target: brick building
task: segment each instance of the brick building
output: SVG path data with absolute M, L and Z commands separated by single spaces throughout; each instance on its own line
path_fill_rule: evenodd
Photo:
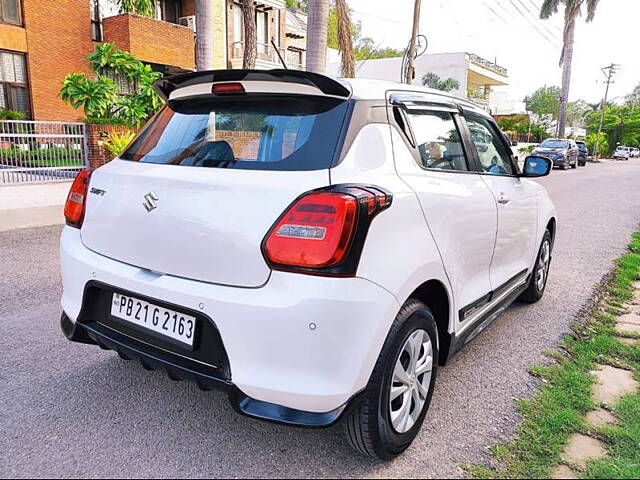
M 81 113 L 64 104 L 57 96 L 64 78 L 70 72 L 90 73 L 86 56 L 93 51 L 97 42 L 110 42 L 129 52 L 136 58 L 167 74 L 195 69 L 195 0 L 156 0 L 156 10 L 153 18 L 129 14 L 119 14 L 118 0 L 0 0 L 0 108 L 25 112 L 28 118 L 43 120 L 74 121 L 82 117 Z M 256 13 L 258 60 L 255 68 L 280 68 L 280 63 L 271 42 L 273 40 L 283 57 L 292 63 L 291 68 L 302 68 L 307 20 L 304 15 L 287 10 L 284 0 L 256 0 Z M 241 68 L 244 42 L 239 4 L 232 0 L 211 0 L 214 8 L 214 68 Z

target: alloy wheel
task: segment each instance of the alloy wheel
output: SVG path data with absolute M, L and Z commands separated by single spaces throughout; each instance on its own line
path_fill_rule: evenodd
M 550 262 L 550 242 L 547 240 L 545 240 L 540 250 L 539 258 L 538 263 L 538 267 L 536 271 L 536 286 L 539 292 L 543 290 L 547 279 Z
M 396 360 L 391 382 L 389 401 L 389 412 L 392 425 L 395 431 L 400 434 L 408 432 L 417 421 L 424 407 L 429 391 L 433 365 L 433 349 L 430 337 L 425 330 L 420 329 L 413 332 L 405 342 Z

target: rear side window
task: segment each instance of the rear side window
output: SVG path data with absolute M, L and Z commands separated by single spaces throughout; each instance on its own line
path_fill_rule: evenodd
M 412 112 L 408 114 L 409 122 L 414 135 L 423 166 L 425 168 L 449 171 L 467 171 L 468 168 L 458 130 L 450 113 L 434 111 L 425 111 L 418 113 Z
M 247 97 L 235 97 L 231 100 L 212 100 L 192 99 L 172 101 L 160 111 L 122 155 L 121 159 L 149 163 L 212 168 L 223 168 L 265 170 L 313 170 L 329 168 L 339 143 L 340 135 L 347 110 L 347 102 L 313 97 Z

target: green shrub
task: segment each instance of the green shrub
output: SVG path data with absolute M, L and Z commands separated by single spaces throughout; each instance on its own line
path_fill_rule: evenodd
M 114 157 L 119 157 L 122 153 L 135 137 L 135 133 L 131 132 L 124 132 L 120 133 L 112 132 L 109 136 L 108 140 L 104 144 L 104 145 Z
M 25 118 L 25 114 L 21 112 L 14 111 L 0 108 L 0 120 L 22 120 Z

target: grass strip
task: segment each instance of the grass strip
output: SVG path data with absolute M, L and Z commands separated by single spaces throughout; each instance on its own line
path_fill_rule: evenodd
M 594 379 L 590 373 L 598 363 L 624 367 L 633 371 L 636 379 L 640 380 L 640 345 L 627 345 L 619 343 L 615 329 L 616 316 L 611 312 L 620 312 L 624 304 L 633 298 L 633 283 L 640 278 L 640 232 L 632 236 L 628 253 L 618 259 L 611 276 L 602 286 L 603 294 L 586 319 L 572 326 L 572 334 L 565 336 L 558 349 L 547 355 L 556 361 L 551 365 L 532 367 L 530 371 L 541 380 L 539 392 L 531 399 L 518 401 L 518 407 L 523 419 L 512 442 L 494 446 L 491 466 L 468 464 L 461 465 L 473 478 L 547 478 L 561 461 L 561 455 L 569 437 L 575 433 L 589 434 L 603 440 L 609 454 L 606 458 L 589 461 L 583 478 L 640 478 L 640 394 L 625 395 L 618 403 L 612 412 L 619 422 L 616 426 L 595 429 L 586 423 L 585 414 L 598 406 L 591 401 L 591 389 Z

